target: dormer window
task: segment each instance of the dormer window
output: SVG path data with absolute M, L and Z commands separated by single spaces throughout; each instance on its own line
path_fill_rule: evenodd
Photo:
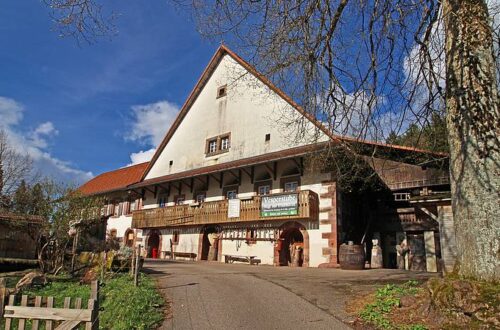
M 217 98 L 219 98 L 223 97 L 227 95 L 227 85 L 223 85 L 225 86 L 220 86 L 217 90 Z

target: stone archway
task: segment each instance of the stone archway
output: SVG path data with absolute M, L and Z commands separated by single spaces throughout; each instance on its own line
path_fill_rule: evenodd
M 298 266 L 305 267 L 309 267 L 309 236 L 305 227 L 301 224 L 297 222 L 287 222 L 279 228 L 280 236 L 274 248 L 274 266 L 285 266 L 292 262 L 291 258 L 290 249 L 300 247 L 302 250 L 302 256 Z
M 213 226 L 207 225 L 202 228 L 199 235 L 198 256 L 198 260 L 216 261 L 220 261 L 222 257 L 222 240 L 220 236 L 221 230 L 220 226 Z
M 150 231 L 147 237 L 145 244 L 147 253 L 147 257 L 152 257 L 152 253 L 154 248 L 158 249 L 157 250 L 157 257 L 159 257 L 161 253 L 162 240 L 162 236 L 161 233 L 156 230 L 151 230 L 153 231 Z

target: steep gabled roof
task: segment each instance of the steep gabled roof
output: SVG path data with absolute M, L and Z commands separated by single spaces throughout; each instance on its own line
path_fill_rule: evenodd
M 145 169 L 148 166 L 149 162 L 145 162 L 139 164 L 115 170 L 103 173 L 88 181 L 79 188 L 80 192 L 85 195 L 93 195 L 126 189 L 130 185 L 139 182 Z
M 244 68 L 277 94 L 301 114 L 313 123 L 317 128 L 334 141 L 338 142 L 359 143 L 405 151 L 409 151 L 435 155 L 440 156 L 447 156 L 447 154 L 434 152 L 411 147 L 394 145 L 342 136 L 336 135 L 329 130 L 310 113 L 309 113 L 291 99 L 287 94 L 277 87 L 267 78 L 257 71 L 254 67 L 224 45 L 221 45 L 217 50 L 213 56 L 186 100 L 176 118 L 166 134 L 146 168 L 139 181 L 143 181 L 164 149 L 183 120 L 194 102 L 224 56 L 228 55 Z

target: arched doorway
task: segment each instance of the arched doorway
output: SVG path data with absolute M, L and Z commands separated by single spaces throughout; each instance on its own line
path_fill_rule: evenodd
M 133 247 L 134 243 L 135 236 L 133 230 L 129 228 L 129 229 L 126 230 L 124 237 L 124 245 L 128 247 Z
M 309 239 L 307 231 L 302 225 L 296 222 L 291 222 L 283 225 L 280 230 L 281 233 L 278 241 L 275 247 L 275 265 L 280 266 L 309 267 Z
M 219 236 L 220 231 L 217 227 L 213 226 L 209 226 L 203 228 L 200 235 L 201 245 L 200 260 L 215 261 L 219 260 L 219 254 L 221 247 Z
M 160 236 L 158 232 L 156 231 L 152 231 L 149 236 L 147 245 L 148 247 L 148 257 L 157 258 L 158 258 L 159 254 L 160 240 Z

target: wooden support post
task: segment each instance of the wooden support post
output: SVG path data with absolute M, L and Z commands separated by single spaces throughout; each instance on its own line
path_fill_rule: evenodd
M 5 278 L 0 278 L 0 318 L 4 317 L 3 316 L 4 308 L 5 304 L 6 292 L 6 282 Z
M 138 248 L 138 250 L 136 254 L 135 266 L 134 277 L 134 285 L 137 286 L 138 286 L 139 268 L 139 259 L 141 246 L 139 243 Z

